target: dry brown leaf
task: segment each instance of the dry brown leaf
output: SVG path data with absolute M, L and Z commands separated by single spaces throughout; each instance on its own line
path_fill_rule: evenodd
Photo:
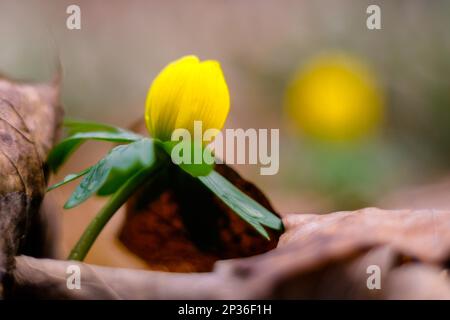
M 0 283 L 3 274 L 10 268 L 15 254 L 21 250 L 25 252 L 34 252 L 33 243 L 26 243 L 25 235 L 28 228 L 36 218 L 39 207 L 45 191 L 46 181 L 43 162 L 56 139 L 62 116 L 62 110 L 59 106 L 58 98 L 59 92 L 57 83 L 50 85 L 42 84 L 28 84 L 11 81 L 0 77 Z
M 386 244 L 405 255 L 430 263 L 444 263 L 449 259 L 450 247 L 450 212 L 442 210 L 382 210 L 375 208 L 368 208 L 351 212 L 341 212 L 325 215 L 288 215 L 284 221 L 288 231 L 280 238 L 280 246 L 292 243 L 311 243 L 311 245 L 318 245 L 322 251 L 329 247 L 352 251 L 356 251 L 362 248 Z
M 180 170 L 176 173 L 183 175 L 181 179 L 163 177 L 151 186 L 145 187 L 130 199 L 127 209 L 127 215 L 119 237 L 127 248 L 146 261 L 150 269 L 177 272 L 204 272 L 212 270 L 214 262 L 218 260 L 250 256 L 262 253 L 275 248 L 280 233 L 272 230 L 268 230 L 272 240 L 267 241 L 220 200 L 196 180 Z M 223 175 L 241 190 L 270 210 L 274 212 L 268 200 L 257 187 L 242 178 L 237 172 L 225 165 L 217 165 L 216 170 Z
M 217 262 L 213 271 L 205 273 L 183 274 L 101 267 L 79 263 L 82 276 L 82 290 L 68 290 L 66 286 L 66 267 L 74 262 L 35 259 L 27 257 L 17 257 L 17 268 L 14 273 L 14 297 L 68 298 L 107 299 L 227 299 L 291 298 L 398 299 L 433 298 L 449 299 L 450 283 L 445 269 L 450 255 L 449 223 L 450 211 L 392 211 L 370 208 L 352 212 L 341 212 L 324 215 L 291 215 L 284 219 L 287 229 L 277 248 L 266 253 L 251 257 Z M 367 267 L 371 265 L 378 265 L 381 270 L 381 289 L 370 290 L 366 284 L 368 276 Z

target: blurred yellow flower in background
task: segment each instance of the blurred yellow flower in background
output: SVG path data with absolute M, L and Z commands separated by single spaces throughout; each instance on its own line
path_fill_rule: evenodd
M 297 71 L 287 90 L 286 99 L 287 111 L 304 133 L 315 138 L 327 141 L 350 141 L 372 134 L 379 126 L 383 117 L 384 105 L 383 96 L 374 75 L 364 63 L 353 57 L 341 54 L 329 54 L 315 58 Z
M 162 70 L 154 80 L 149 90 L 146 102 L 145 119 L 150 135 L 163 141 L 170 141 L 172 132 L 176 129 L 181 128 L 187 129 L 193 134 L 194 121 L 202 121 L 203 130 L 212 129 L 222 130 L 230 108 L 230 100 L 228 88 L 219 63 L 213 60 L 201 61 L 193 55 L 184 57 L 171 63 Z

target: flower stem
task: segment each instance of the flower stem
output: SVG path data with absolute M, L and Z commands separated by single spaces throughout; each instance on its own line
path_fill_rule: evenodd
M 159 168 L 158 164 L 151 166 L 138 172 L 124 183 L 110 198 L 107 203 L 98 213 L 90 223 L 70 253 L 68 260 L 73 260 L 82 261 L 85 257 L 101 231 L 114 214 L 127 200 L 142 183 L 149 178 L 149 176 Z

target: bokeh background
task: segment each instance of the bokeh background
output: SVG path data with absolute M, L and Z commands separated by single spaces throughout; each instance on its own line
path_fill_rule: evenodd
M 366 206 L 397 207 L 450 207 L 450 16 L 450 1 L 333 1 L 269 0 L 255 1 L 136 1 L 78 1 L 0 0 L 0 69 L 3 74 L 20 79 L 47 81 L 53 77 L 59 60 L 63 67 L 62 100 L 68 116 L 110 123 L 125 127 L 142 117 L 147 90 L 152 80 L 167 63 L 186 54 L 196 54 L 202 59 L 218 59 L 221 63 L 230 89 L 232 105 L 226 128 L 280 128 L 280 172 L 274 176 L 260 176 L 258 166 L 237 166 L 237 170 L 260 187 L 280 212 L 317 213 L 353 209 Z M 64 212 L 63 251 L 71 246 L 102 202 L 97 199 L 70 212 Z M 87 166 L 108 149 L 109 145 L 87 144 L 64 168 L 56 179 Z M 66 29 L 66 7 L 77 3 L 81 8 L 82 30 Z M 367 8 L 372 3 L 381 7 L 381 30 L 367 30 Z M 62 205 L 74 185 L 53 193 Z M 102 250 L 96 249 L 89 258 L 104 263 Z M 111 226 L 102 237 L 113 237 L 114 230 Z M 120 225 L 120 218 L 114 218 L 112 226 Z

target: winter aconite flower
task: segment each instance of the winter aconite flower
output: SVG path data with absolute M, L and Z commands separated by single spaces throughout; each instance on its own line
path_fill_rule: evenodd
M 175 129 L 182 128 L 193 132 L 194 121 L 202 121 L 203 130 L 212 129 L 222 129 L 230 108 L 229 92 L 219 63 L 213 60 L 201 61 L 195 56 L 190 55 L 182 58 L 171 63 L 163 69 L 153 82 L 149 90 L 146 103 L 145 119 L 150 135 L 163 141 L 171 140 L 171 134 Z
M 155 79 L 150 88 L 146 102 L 145 119 L 151 137 L 146 137 L 121 128 L 101 123 L 70 120 L 65 122 L 69 135 L 52 149 L 47 161 L 51 170 L 56 171 L 73 152 L 83 143 L 88 140 L 105 141 L 120 143 L 109 151 L 102 159 L 83 171 L 66 176 L 63 180 L 50 187 L 49 191 L 78 179 L 83 178 L 63 207 L 69 209 L 79 205 L 95 194 L 101 196 L 109 196 L 109 200 L 90 223 L 70 253 L 68 260 L 83 260 L 101 231 L 115 213 L 142 184 L 155 187 L 165 180 L 176 179 L 180 184 L 179 194 L 185 192 L 189 197 L 195 194 L 189 194 L 190 188 L 182 185 L 188 173 L 191 177 L 191 181 L 201 188 L 205 188 L 213 193 L 227 206 L 266 239 L 271 239 L 266 227 L 275 230 L 282 230 L 283 224 L 279 217 L 244 193 L 214 169 L 215 155 L 207 148 L 202 139 L 197 139 L 199 123 L 203 130 L 210 132 L 209 139 L 205 138 L 206 142 L 210 142 L 213 138 L 218 139 L 217 135 L 223 126 L 230 108 L 229 92 L 219 62 L 210 60 L 202 62 L 196 56 L 187 56 L 168 64 Z M 176 138 L 179 132 L 185 134 L 181 140 Z M 201 197 L 194 200 L 199 202 L 203 201 L 201 193 L 195 193 Z M 164 153 L 172 155 L 167 158 Z
M 303 131 L 307 135 L 327 141 L 348 141 L 363 137 L 373 132 L 381 122 L 384 108 L 382 95 L 374 76 L 367 66 L 355 58 L 340 54 L 319 56 L 308 63 L 296 73 L 289 87 L 286 100 L 289 114 Z

